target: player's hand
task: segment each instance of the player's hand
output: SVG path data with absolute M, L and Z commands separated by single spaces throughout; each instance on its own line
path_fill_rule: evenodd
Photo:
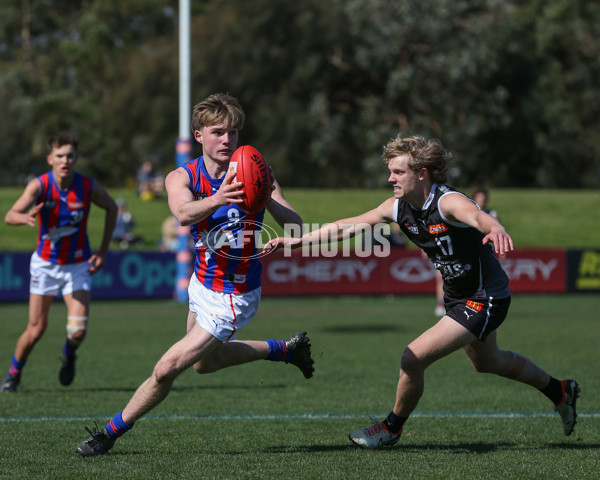
M 93 254 L 88 260 L 88 263 L 90 266 L 89 270 L 91 274 L 95 274 L 103 268 L 105 260 L 103 256 L 96 253 L 97 254 Z
M 228 205 L 232 203 L 237 204 L 241 203 L 243 200 L 244 192 L 242 189 L 244 185 L 240 182 L 234 182 L 235 174 L 234 170 L 228 170 L 219 189 L 214 196 L 215 201 L 220 205 Z
M 276 181 L 273 170 L 270 164 L 268 167 L 270 172 L 271 182 L 271 190 L 275 190 L 276 188 Z
M 36 226 L 37 216 L 38 213 L 44 205 L 44 203 L 43 202 L 36 205 L 32 208 L 28 212 L 23 214 L 23 224 L 33 227 L 35 227 Z
M 263 248 L 263 253 L 270 253 L 276 250 L 283 248 L 297 248 L 301 246 L 302 242 L 301 238 L 283 237 L 278 237 L 273 239 L 272 239 L 265 244 Z
M 510 251 L 514 250 L 514 246 L 513 241 L 509 234 L 503 229 L 493 230 L 483 238 L 482 243 L 485 245 L 492 242 L 494 249 L 494 253 L 498 256 L 503 256 Z

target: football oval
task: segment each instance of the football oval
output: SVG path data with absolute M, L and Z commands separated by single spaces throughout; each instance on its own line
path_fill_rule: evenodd
M 236 181 L 241 182 L 244 193 L 243 202 L 239 205 L 241 209 L 247 213 L 254 214 L 258 213 L 265 208 L 271 197 L 271 191 L 272 179 L 268 165 L 259 151 L 255 147 L 248 145 L 237 148 L 231 159 L 231 166 L 236 170 Z

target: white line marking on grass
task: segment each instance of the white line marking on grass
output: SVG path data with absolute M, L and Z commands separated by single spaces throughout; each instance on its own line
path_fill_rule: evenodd
M 368 417 L 368 413 L 354 414 L 320 413 L 260 414 L 191 414 L 149 414 L 139 420 L 187 420 L 191 419 L 202 420 L 269 420 L 292 419 L 351 419 Z M 460 418 L 464 419 L 487 418 L 511 419 L 526 418 L 538 418 L 555 417 L 557 413 L 545 412 L 414 412 L 410 418 Z M 84 422 L 99 418 L 112 419 L 112 415 L 98 414 L 94 414 L 87 416 L 30 416 L 0 417 L 0 422 L 33 422 L 56 421 L 80 421 Z M 600 418 L 600 412 L 593 411 L 577 413 L 580 418 Z M 385 418 L 388 413 L 380 413 L 371 416 L 378 418 Z

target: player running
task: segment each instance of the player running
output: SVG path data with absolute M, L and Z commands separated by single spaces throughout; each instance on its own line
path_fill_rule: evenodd
M 403 353 L 394 407 L 386 419 L 371 426 L 349 433 L 350 440 L 363 448 L 377 448 L 398 443 L 405 422 L 416 407 L 424 390 L 424 372 L 429 365 L 462 347 L 477 372 L 495 374 L 533 386 L 553 403 L 562 420 L 565 435 L 571 435 L 576 421 L 576 400 L 581 390 L 575 380 L 557 380 L 521 354 L 500 350 L 497 345 L 496 330 L 506 318 L 511 299 L 509 281 L 496 256 L 513 250 L 513 241 L 500 223 L 463 194 L 445 185 L 448 154 L 439 141 L 416 136 L 404 138 L 399 136 L 384 146 L 383 158 L 390 171 L 389 180 L 395 195 L 372 210 L 352 218 L 340 220 L 297 238 L 276 238 L 264 245 L 267 251 L 285 246 L 296 248 L 302 245 L 332 242 L 355 235 L 360 226 L 397 222 L 405 235 L 425 252 L 444 279 L 445 315 L 432 327 L 408 345 Z
M 289 363 L 298 367 L 306 378 L 312 377 L 314 369 L 309 340 L 305 332 L 296 333 L 286 341 L 235 341 L 235 334 L 253 318 L 258 308 L 261 296 L 260 280 L 261 266 L 256 254 L 256 246 L 245 242 L 236 243 L 239 238 L 254 238 L 254 231 L 261 228 L 265 209 L 257 214 L 247 214 L 238 207 L 243 194 L 241 182 L 232 183 L 234 172 L 227 173 L 230 160 L 237 147 L 239 131 L 244 124 L 244 112 L 236 99 L 227 95 L 215 94 L 196 105 L 193 112 L 192 127 L 196 141 L 202 145 L 203 155 L 170 173 L 165 180 L 170 209 L 181 225 L 190 225 L 196 252 L 195 271 L 189 284 L 189 312 L 187 318 L 187 334 L 170 348 L 155 365 L 153 373 L 137 390 L 123 410 L 115 415 L 102 430 L 90 432 L 91 436 L 77 445 L 76 451 L 83 456 L 94 456 L 104 454 L 112 448 L 117 438 L 132 428 L 135 422 L 157 405 L 167 396 L 175 379 L 185 370 L 192 366 L 199 373 L 210 373 L 228 367 L 262 359 Z M 301 227 L 302 219 L 284 197 L 278 183 L 274 180 L 274 188 L 267 210 L 280 225 L 289 224 Z M 223 235 L 211 235 L 215 232 L 223 232 L 232 242 L 222 242 Z M 247 236 L 239 229 L 249 229 Z
M 75 353 L 85 337 L 89 315 L 91 276 L 102 268 L 116 221 L 117 207 L 114 201 L 99 183 L 74 171 L 77 156 L 78 140 L 68 133 L 62 133 L 49 139 L 47 161 L 52 170 L 29 182 L 23 193 L 6 214 L 5 222 L 10 225 L 26 225 L 33 227 L 39 222 L 37 247 L 31 258 L 30 273 L 29 321 L 25 332 L 19 337 L 9 370 L 0 387 L 0 392 L 16 392 L 27 359 L 47 328 L 49 309 L 60 289 L 67 308 L 67 337 L 63 347 L 62 366 L 59 372 L 59 382 L 66 387 L 71 384 L 75 375 Z M 87 233 L 87 224 L 90 207 L 92 203 L 106 210 L 104 231 L 100 248 L 92 255 Z

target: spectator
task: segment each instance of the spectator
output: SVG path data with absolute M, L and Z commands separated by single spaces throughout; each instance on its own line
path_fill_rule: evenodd
M 481 210 L 495 218 L 498 219 L 498 216 L 496 211 L 488 208 L 487 203 L 489 197 L 488 192 L 485 188 L 481 187 L 474 191 L 471 198 L 480 208 Z
M 170 215 L 163 221 L 161 227 L 162 237 L 160 243 L 160 251 L 175 252 L 179 249 L 178 248 L 177 221 L 174 216 Z
M 142 164 L 137 174 L 137 190 L 141 199 L 145 201 L 149 201 L 162 196 L 164 187 L 164 178 L 160 173 L 156 172 L 153 165 L 150 161 L 146 160 Z
M 129 248 L 130 244 L 142 245 L 143 241 L 142 237 L 135 235 L 131 231 L 135 225 L 132 215 L 127 209 L 126 202 L 123 198 L 118 198 L 116 202 L 118 208 L 115 228 L 112 237 L 112 241 L 118 243 L 123 250 Z

